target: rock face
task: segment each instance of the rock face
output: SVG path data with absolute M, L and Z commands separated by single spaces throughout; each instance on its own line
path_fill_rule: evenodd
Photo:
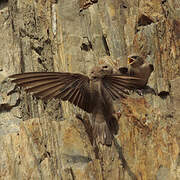
M 66 180 L 83 179 L 128 180 L 132 179 L 143 180 L 175 180 L 180 179 L 180 154 L 179 150 L 180 144 L 180 93 L 179 89 L 180 84 L 180 0 L 153 0 L 149 1 L 141 0 L 68 0 L 53 0 L 49 1 L 41 0 L 1 0 L 0 5 L 0 125 L 0 179 L 62 179 Z M 96 148 L 92 146 L 91 132 L 88 128 L 90 116 L 72 105 L 56 100 L 44 103 L 12 85 L 7 78 L 10 74 L 32 71 L 65 71 L 87 73 L 91 66 L 98 63 L 99 59 L 106 56 L 109 62 L 117 67 L 126 65 L 127 56 L 134 52 L 139 53 L 149 62 L 153 64 L 155 69 L 150 78 L 148 85 L 155 90 L 155 94 L 150 92 L 142 96 L 132 93 L 127 99 L 114 104 L 121 115 L 118 121 L 119 127 L 118 133 L 114 138 L 112 146 L 110 147 L 100 145 Z M 78 112 L 83 116 L 82 120 L 75 117 Z

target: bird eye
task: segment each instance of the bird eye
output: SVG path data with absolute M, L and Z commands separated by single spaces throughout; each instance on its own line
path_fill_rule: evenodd
M 105 69 L 107 69 L 109 67 L 106 65 L 102 67 Z

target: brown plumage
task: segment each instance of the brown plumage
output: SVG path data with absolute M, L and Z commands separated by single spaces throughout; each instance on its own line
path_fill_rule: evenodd
M 135 77 L 140 78 L 142 79 L 141 83 L 142 82 L 141 86 L 142 88 L 145 87 L 152 72 L 153 72 L 154 68 L 152 64 L 150 64 L 147 62 L 141 57 L 137 55 L 132 55 L 128 56 L 128 71 L 129 75 Z
M 68 101 L 89 113 L 92 113 L 93 121 L 93 135 L 97 143 L 103 143 L 101 144 L 111 145 L 112 141 L 111 126 L 111 121 L 113 117 L 114 109 L 113 110 L 112 100 L 114 100 L 125 97 L 126 94 L 129 94 L 124 89 L 132 89 L 141 84 L 141 79 L 133 77 L 124 76 L 113 74 L 112 67 L 106 64 L 102 64 L 99 66 L 95 66 L 91 71 L 89 77 L 78 73 L 60 72 L 34 72 L 12 75 L 8 78 L 14 78 L 13 82 L 22 87 L 28 92 L 33 92 L 33 95 L 42 99 L 59 98 L 64 101 Z
M 133 55 L 128 56 L 128 60 L 127 65 L 128 63 L 127 67 L 123 67 L 119 68 L 120 74 L 123 75 L 129 76 L 136 77 L 141 79 L 141 83 L 136 88 L 140 89 L 145 88 L 148 82 L 148 80 L 150 76 L 154 69 L 153 65 L 145 61 L 141 56 L 135 54 L 131 54 Z

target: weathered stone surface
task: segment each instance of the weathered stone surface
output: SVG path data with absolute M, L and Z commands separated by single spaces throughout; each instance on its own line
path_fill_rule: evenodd
M 0 112 L 0 179 L 87 179 L 126 180 L 133 179 L 162 180 L 169 179 L 173 180 L 180 179 L 180 135 L 179 131 L 180 115 L 180 95 L 179 91 L 180 83 L 180 5 L 179 0 L 154 0 L 150 1 L 124 0 L 97 0 L 60 0 L 56 1 L 32 0 L 2 0 L 0 4 Z M 103 146 L 93 147 L 92 143 L 91 130 L 87 122 L 91 117 L 71 104 L 54 100 L 47 102 L 43 102 L 21 91 L 7 80 L 8 75 L 15 73 L 34 71 L 62 71 L 79 72 L 87 74 L 89 69 L 95 64 L 105 61 L 117 68 L 127 64 L 127 56 L 134 52 L 139 53 L 149 62 L 153 64 L 155 69 L 150 78 L 148 85 L 155 90 L 155 93 L 149 92 L 142 97 L 133 92 L 126 100 L 114 102 L 119 116 L 118 122 L 119 126 L 118 134 L 114 137 L 112 147 Z M 75 117 L 77 113 L 82 115 L 82 120 Z

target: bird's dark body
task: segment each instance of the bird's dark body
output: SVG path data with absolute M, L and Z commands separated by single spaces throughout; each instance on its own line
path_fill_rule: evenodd
M 93 79 L 90 84 L 91 84 L 92 98 L 94 100 L 93 105 L 92 117 L 93 123 L 93 133 L 97 142 L 101 142 L 102 144 L 111 145 L 112 139 L 112 134 L 110 133 L 113 133 L 110 128 L 110 124 L 112 120 L 112 117 L 114 112 L 112 99 L 110 97 L 104 90 L 102 87 L 102 84 L 101 79 L 93 81 Z
M 129 66 L 128 70 L 129 76 L 137 77 L 143 79 L 141 86 L 142 88 L 145 87 L 151 74 L 153 70 L 151 64 L 145 63 L 140 66 L 138 67 Z
M 19 86 L 24 87 L 27 92 L 32 92 L 34 96 L 44 99 L 59 98 L 64 101 L 68 101 L 89 113 L 92 113 L 93 125 L 93 135 L 96 143 L 100 143 L 104 145 L 111 145 L 112 141 L 112 134 L 115 133 L 115 129 L 119 129 L 112 126 L 118 126 L 113 123 L 114 117 L 113 115 L 114 111 L 113 104 L 113 100 L 124 98 L 128 93 L 124 89 L 133 89 L 141 84 L 141 79 L 133 77 L 127 76 L 122 76 L 118 74 L 113 74 L 113 70 L 112 67 L 106 64 L 102 64 L 94 67 L 91 71 L 89 77 L 88 76 L 76 73 L 62 72 L 34 72 L 18 74 L 13 75 L 8 78 L 14 78 L 13 82 Z

